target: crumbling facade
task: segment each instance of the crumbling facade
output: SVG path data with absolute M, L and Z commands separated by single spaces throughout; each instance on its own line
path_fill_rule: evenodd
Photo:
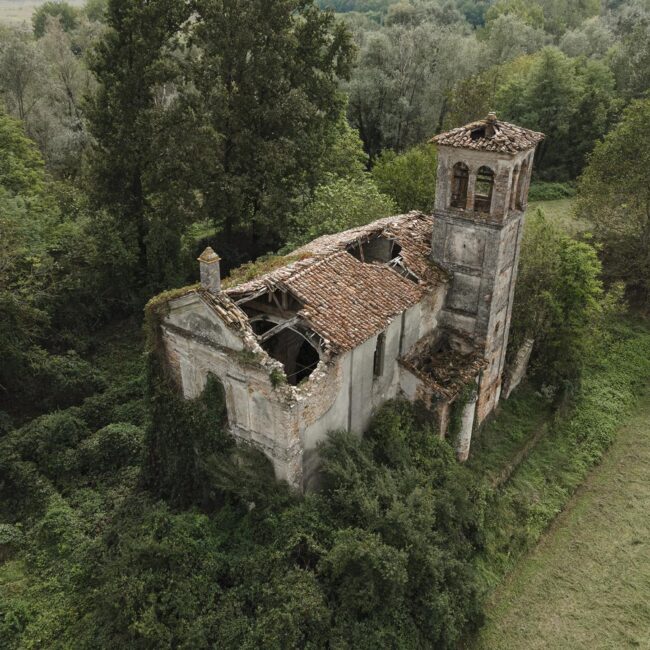
M 448 432 L 452 410 L 456 409 L 460 428 L 457 445 L 459 459 L 467 459 L 475 420 L 480 424 L 499 402 L 528 186 L 535 147 L 543 135 L 499 121 L 492 113 L 485 119 L 434 137 L 439 159 L 434 215 L 411 213 L 383 219 L 342 233 L 321 237 L 294 252 L 277 268 L 236 286 L 222 287 L 218 257 L 210 248 L 199 258 L 202 284 L 170 299 L 160 327 L 167 361 L 185 398 L 199 396 L 210 372 L 221 381 L 225 389 L 229 428 L 235 437 L 258 446 L 273 462 L 277 476 L 302 489 L 308 488 L 317 474 L 317 447 L 329 431 L 342 429 L 363 432 L 377 406 L 400 395 L 424 404 L 442 436 Z

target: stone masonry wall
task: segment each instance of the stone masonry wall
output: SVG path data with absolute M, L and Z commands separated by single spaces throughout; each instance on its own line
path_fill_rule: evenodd
M 469 334 L 483 349 L 488 365 L 482 375 L 477 406 L 477 421 L 481 423 L 499 402 L 517 272 L 520 245 L 523 232 L 523 218 L 533 152 L 527 151 L 514 155 L 496 154 L 485 151 L 473 151 L 448 147 L 439 147 L 439 164 L 432 244 L 432 259 L 451 273 L 453 277 L 442 317 L 444 326 Z M 494 171 L 494 179 L 490 209 L 486 214 L 469 209 L 474 203 L 474 177 L 480 166 L 488 166 Z M 450 207 L 453 169 L 456 162 L 463 162 L 471 170 L 468 187 L 467 210 Z M 519 178 L 522 169 L 526 170 L 526 177 Z

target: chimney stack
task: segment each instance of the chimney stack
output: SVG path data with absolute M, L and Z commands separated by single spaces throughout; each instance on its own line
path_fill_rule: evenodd
M 497 116 L 495 112 L 489 112 L 485 119 L 486 125 L 485 133 L 488 138 L 494 137 L 495 133 L 495 125 L 497 121 Z
M 198 259 L 200 266 L 200 280 L 202 288 L 214 294 L 218 294 L 221 290 L 220 265 L 220 257 L 215 253 L 211 247 L 207 247 Z

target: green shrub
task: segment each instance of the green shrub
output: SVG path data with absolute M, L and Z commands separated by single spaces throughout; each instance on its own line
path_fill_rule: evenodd
M 399 155 L 392 151 L 388 150 L 383 153 L 376 162 L 372 170 L 372 176 L 380 191 L 393 199 L 402 212 L 417 210 L 430 214 L 433 210 L 435 195 L 437 167 L 437 153 L 434 146 L 426 144 L 415 147 Z
M 192 400 L 184 399 L 165 372 L 156 354 L 151 352 L 149 359 L 147 401 L 150 418 L 145 436 L 144 477 L 146 483 L 155 493 L 176 503 L 186 505 L 206 500 L 212 489 L 206 465 L 212 456 L 226 454 L 234 442 L 225 429 L 227 416 L 223 384 L 215 376 L 209 375 L 202 396 Z
M 0 514 L 6 522 L 19 522 L 29 518 L 39 516 L 43 511 L 48 499 L 54 491 L 50 482 L 40 474 L 34 463 L 22 461 L 16 451 L 12 449 L 7 440 L 0 444 Z
M 69 351 L 63 355 L 52 355 L 39 348 L 35 348 L 30 353 L 30 366 L 31 376 L 26 397 L 38 402 L 42 410 L 48 411 L 58 408 L 63 408 L 80 403 L 84 398 L 106 388 L 106 380 L 100 371 L 84 360 L 75 351 Z
M 42 473 L 50 479 L 59 479 L 68 474 L 75 466 L 75 459 L 74 448 L 90 434 L 90 430 L 81 417 L 78 409 L 74 408 L 63 411 L 55 412 L 38 418 L 11 434 L 11 438 L 15 448 L 23 460 L 34 462 Z
M 544 216 L 543 209 L 539 208 L 527 218 L 522 246 L 519 273 L 515 292 L 509 350 L 512 356 L 528 337 L 535 340 L 531 362 L 531 373 L 537 372 L 542 381 L 556 388 L 559 397 L 570 395 L 578 386 L 582 369 L 590 353 L 594 337 L 598 337 L 599 327 L 604 315 L 613 306 L 603 291 L 601 276 L 602 269 L 595 248 L 587 243 L 574 240 Z
M 398 210 L 394 200 L 381 192 L 368 173 L 362 179 L 333 178 L 316 188 L 312 199 L 296 214 L 292 218 L 291 235 L 288 244 L 295 246 L 312 240 L 322 235 L 329 234 L 364 225 L 378 219 L 396 214 Z
M 0 523 L 0 565 L 15 553 L 22 545 L 24 538 L 22 530 L 20 526 L 4 523 Z
M 78 450 L 78 458 L 79 466 L 82 471 L 96 475 L 118 469 L 126 465 L 135 465 L 140 463 L 143 447 L 143 431 L 139 427 L 126 423 L 112 423 L 101 429 L 82 442 Z
M 536 181 L 531 183 L 528 196 L 528 201 L 545 201 L 558 200 L 575 196 L 576 192 L 575 186 L 570 183 Z
M 113 422 L 127 422 L 141 427 L 145 422 L 144 381 L 140 376 L 111 387 L 103 392 L 87 397 L 79 407 L 83 418 L 92 430 L 99 429 Z

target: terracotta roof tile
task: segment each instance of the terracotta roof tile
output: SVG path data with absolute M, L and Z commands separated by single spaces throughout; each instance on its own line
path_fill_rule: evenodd
M 326 257 L 302 272 L 290 278 L 285 285 L 306 305 L 299 313 L 311 328 L 332 345 L 340 349 L 352 349 L 379 332 L 385 330 L 392 318 L 420 301 L 427 289 L 426 285 L 416 283 L 403 277 L 386 264 L 369 264 L 361 262 L 347 252 L 343 251 Z
M 510 123 L 498 120 L 495 114 L 491 114 L 486 118 L 432 137 L 431 142 L 439 145 L 512 154 L 533 148 L 544 138 L 544 134 L 527 129 Z
M 432 226 L 432 217 L 415 212 L 374 221 L 367 225 L 332 235 L 323 236 L 296 250 L 295 254 L 307 257 L 226 290 L 225 294 L 235 302 L 274 288 L 289 290 L 304 306 L 297 314 L 329 345 L 339 349 L 351 349 L 384 329 L 393 317 L 421 301 L 425 293 L 447 279 L 446 273 L 430 262 Z M 389 264 L 377 262 L 364 263 L 348 251 L 354 244 L 367 242 L 377 236 L 382 236 L 396 242 L 401 248 L 398 257 Z

